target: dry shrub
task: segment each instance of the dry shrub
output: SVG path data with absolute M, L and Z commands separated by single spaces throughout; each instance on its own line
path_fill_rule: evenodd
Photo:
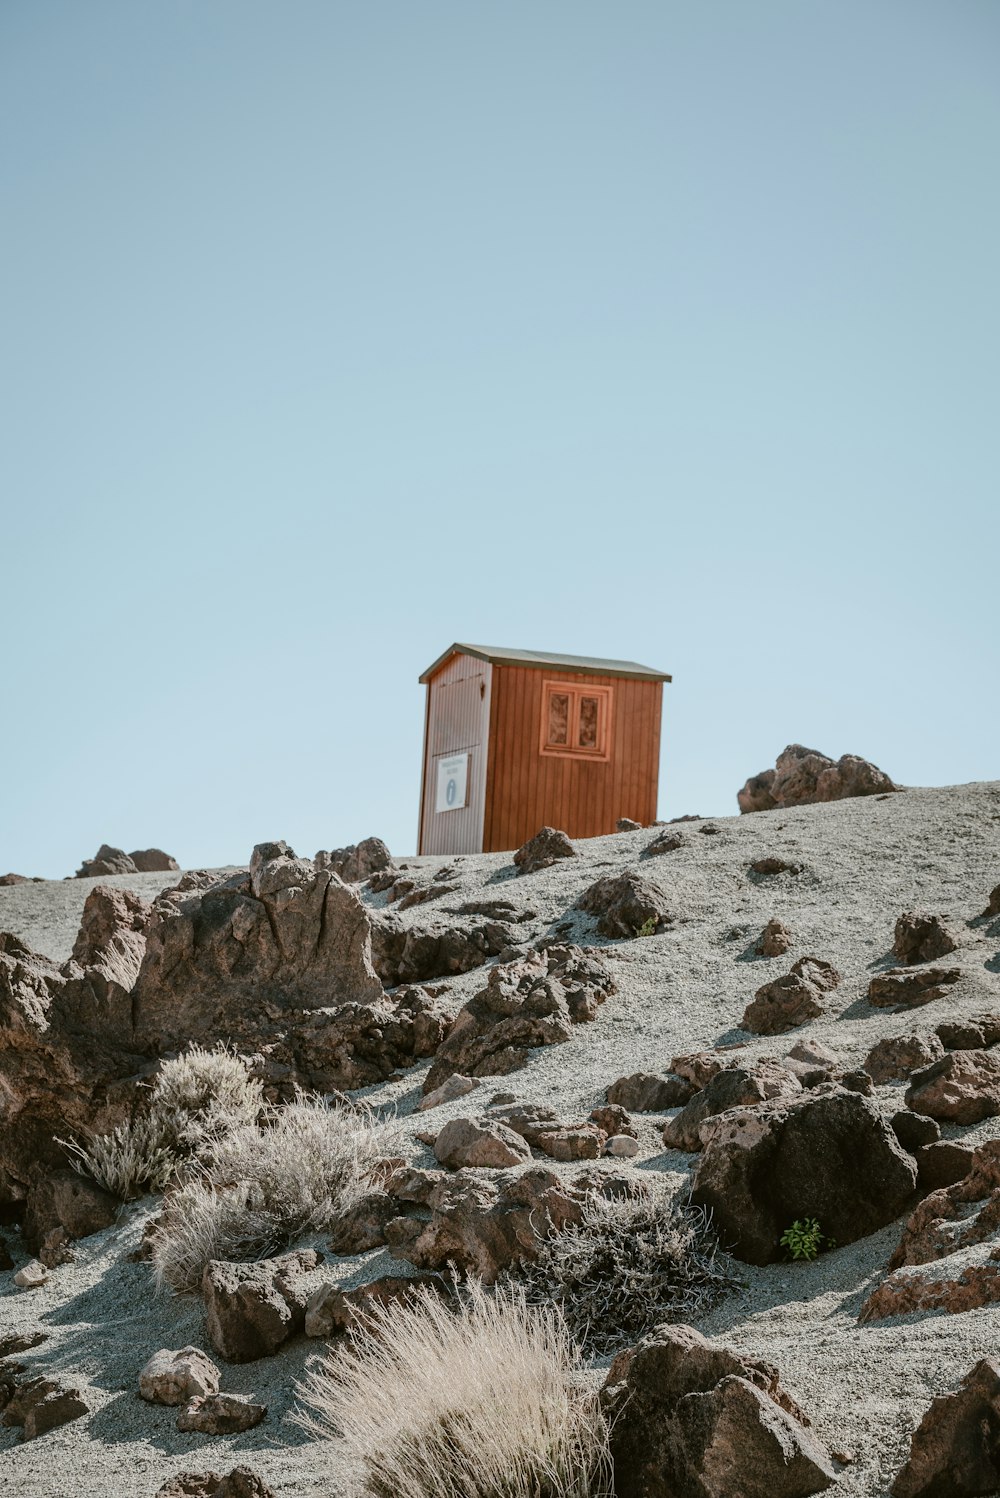
M 372 1306 L 370 1322 L 353 1332 L 350 1345 L 313 1364 L 297 1390 L 303 1407 L 292 1418 L 320 1438 L 342 1437 L 346 1456 L 364 1468 L 367 1490 L 380 1498 L 607 1498 L 611 1491 L 608 1431 L 593 1391 L 584 1387 L 581 1357 L 555 1307 L 527 1307 L 523 1288 L 512 1284 L 491 1294 L 473 1282 L 454 1310 L 429 1290 L 421 1292 L 407 1308 Z
M 692 1319 L 733 1290 L 738 1283 L 712 1229 L 710 1214 L 656 1182 L 644 1197 L 613 1200 L 594 1197 L 587 1199 L 580 1224 L 569 1226 L 543 1240 L 536 1260 L 517 1265 L 510 1276 L 523 1285 L 528 1303 L 560 1307 L 570 1333 L 592 1356 L 603 1356 L 635 1343 L 661 1321 Z
M 103 1188 L 126 1200 L 164 1190 L 186 1160 L 207 1158 L 232 1129 L 254 1122 L 262 1107 L 262 1084 L 251 1077 L 246 1062 L 223 1045 L 210 1051 L 193 1044 L 183 1055 L 163 1062 L 151 1086 L 148 1110 L 117 1126 L 110 1134 L 94 1136 L 84 1143 L 65 1142 L 75 1168 L 93 1177 Z
M 363 1109 L 300 1094 L 291 1104 L 266 1114 L 263 1128 L 246 1122 L 216 1141 L 209 1157 L 190 1171 L 189 1178 L 169 1197 L 152 1243 L 152 1262 L 158 1283 L 182 1292 L 198 1290 L 205 1265 L 212 1259 L 235 1261 L 255 1259 L 276 1251 L 306 1232 L 325 1231 L 370 1188 L 371 1173 L 389 1149 L 389 1128 Z

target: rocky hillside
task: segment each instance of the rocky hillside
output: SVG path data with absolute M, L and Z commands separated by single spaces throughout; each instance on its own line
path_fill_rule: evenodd
M 23 1498 L 116 1493 L 151 1498 L 176 1472 L 251 1466 L 277 1495 L 359 1494 L 361 1475 L 288 1420 L 307 1358 L 348 1324 L 375 1281 L 379 1298 L 405 1293 L 401 1278 L 457 1268 L 499 1282 L 539 1253 L 540 1229 L 579 1225 L 592 1201 L 640 1200 L 664 1186 L 710 1211 L 723 1248 L 719 1291 L 673 1321 L 694 1324 L 608 1370 L 613 1338 L 590 1361 L 605 1402 L 645 1409 L 644 1357 L 696 1367 L 714 1442 L 694 1447 L 677 1406 L 658 1404 L 646 1423 L 669 1431 L 699 1494 L 842 1492 L 847 1495 L 989 1492 L 991 1454 L 968 1446 L 1000 1373 L 981 1370 L 957 1405 L 939 1406 L 904 1475 L 913 1433 L 935 1397 L 951 1392 L 995 1349 L 1000 1320 L 1000 1014 L 1000 783 L 879 794 L 632 831 L 576 844 L 550 832 L 520 854 L 395 861 L 376 843 L 303 860 L 281 844 L 260 844 L 242 871 L 139 874 L 0 887 L 0 1196 L 10 1268 L 0 1273 L 0 1385 L 11 1397 L 0 1433 L 0 1473 Z M 346 1095 L 397 1121 L 390 1151 L 358 1200 L 323 1228 L 289 1235 L 261 1264 L 213 1260 L 196 1294 L 154 1294 L 149 1252 L 170 1211 L 156 1191 L 127 1202 L 68 1170 L 67 1145 L 144 1118 L 165 1058 L 223 1040 L 245 1057 L 262 1101 L 277 1111 L 304 1090 Z M 155 1353 L 192 1346 L 210 1363 L 169 1377 L 197 1400 L 252 1394 L 250 1406 L 184 1415 L 140 1390 L 140 1374 Z M 743 1451 L 759 1426 L 771 1442 L 744 1490 L 710 1475 L 722 1430 Z M 622 1421 L 618 1492 L 673 1493 L 667 1457 L 651 1478 Z M 935 1460 L 965 1474 L 966 1486 L 935 1487 Z

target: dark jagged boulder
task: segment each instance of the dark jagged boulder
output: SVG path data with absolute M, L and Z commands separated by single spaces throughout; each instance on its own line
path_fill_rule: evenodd
M 1000 1487 L 1000 1361 L 984 1358 L 972 1368 L 957 1390 L 934 1398 L 913 1434 L 907 1461 L 890 1486 L 893 1498 L 966 1498 L 995 1493 Z
M 764 1060 L 751 1067 L 729 1067 L 716 1074 L 666 1125 L 663 1132 L 663 1142 L 667 1147 L 694 1153 L 701 1148 L 700 1129 L 707 1120 L 732 1108 L 752 1105 L 773 1098 L 794 1096 L 802 1092 L 801 1083 L 791 1070 L 772 1060 Z
M 551 866 L 560 860 L 578 857 L 577 851 L 567 834 L 560 830 L 545 826 L 515 852 L 513 860 L 519 875 L 531 874 Z
M 102 844 L 93 859 L 84 860 L 76 873 L 75 878 L 84 878 L 103 877 L 137 873 L 138 869 L 132 858 L 124 850 Z
M 392 869 L 393 861 L 389 848 L 382 839 L 372 836 L 355 845 L 351 845 L 330 851 L 321 850 L 316 853 L 314 861 L 317 869 L 331 871 L 346 883 L 359 883 L 370 879 L 373 874 Z
M 917 1173 L 915 1161 L 901 1146 L 888 1121 L 869 1098 L 831 1083 L 791 1098 L 779 1098 L 719 1115 L 701 1126 L 702 1149 L 691 1186 L 694 1202 L 711 1209 L 720 1238 L 744 1261 L 763 1265 L 781 1258 L 780 1236 L 796 1218 L 817 1218 L 824 1233 L 842 1246 L 872 1233 L 897 1217 L 914 1190 Z
M 929 912 L 907 911 L 900 915 L 895 926 L 893 953 L 900 963 L 907 966 L 937 960 L 957 950 L 958 942 L 946 924 L 946 918 Z
M 745 1010 L 740 1023 L 742 1028 L 752 1033 L 766 1035 L 781 1034 L 825 1013 L 822 998 L 840 984 L 840 975 L 830 963 L 815 957 L 805 956 L 794 963 L 789 973 L 760 987 Z
M 668 909 L 667 895 L 659 886 L 631 870 L 622 874 L 599 879 L 587 889 L 577 902 L 578 909 L 598 917 L 597 928 L 602 935 L 613 938 L 631 938 L 643 934 L 653 934 L 662 930 L 675 919 Z

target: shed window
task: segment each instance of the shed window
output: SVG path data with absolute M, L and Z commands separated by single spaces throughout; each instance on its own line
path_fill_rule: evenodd
M 609 732 L 612 691 L 610 687 L 571 686 L 565 683 L 544 683 L 541 748 L 542 754 L 608 759 L 610 737 Z

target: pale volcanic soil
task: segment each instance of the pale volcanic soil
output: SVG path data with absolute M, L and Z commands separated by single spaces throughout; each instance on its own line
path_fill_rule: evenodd
M 581 857 L 517 878 L 509 854 L 403 860 L 421 883 L 448 863 L 461 890 L 405 913 L 401 918 L 418 926 L 472 898 L 504 898 L 535 913 L 521 929 L 528 940 L 549 933 L 602 947 L 619 988 L 592 1023 L 575 1026 L 570 1042 L 533 1052 L 526 1068 L 428 1114 L 413 1115 L 429 1062 L 361 1095 L 399 1116 L 403 1150 L 419 1165 L 436 1163 L 413 1133 L 480 1110 L 496 1089 L 557 1108 L 568 1122 L 583 1119 L 615 1079 L 632 1072 L 664 1070 L 678 1053 L 748 1038 L 737 1027 L 753 991 L 805 953 L 831 960 L 844 976 L 820 1018 L 782 1037 L 750 1037 L 742 1057 L 782 1056 L 797 1039 L 815 1038 L 856 1066 L 881 1036 L 928 1031 L 944 1019 L 1000 1008 L 1000 919 L 980 920 L 989 892 L 1000 880 L 1000 781 L 874 797 L 731 818 L 683 824 L 684 846 L 648 862 L 639 855 L 657 834 L 652 828 L 577 843 Z M 144 1403 L 137 1396 L 137 1372 L 156 1348 L 206 1343 L 200 1299 L 156 1297 L 147 1264 L 128 1260 L 158 1202 L 152 1198 L 124 1209 L 118 1226 L 78 1244 L 76 1262 L 58 1268 L 40 1291 L 18 1291 L 9 1273 L 0 1274 L 0 1335 L 43 1328 L 50 1338 L 22 1361 L 80 1387 L 93 1413 L 23 1446 L 16 1431 L 0 1427 L 0 1491 L 26 1498 L 150 1498 L 171 1473 L 249 1463 L 285 1498 L 354 1498 L 361 1483 L 338 1459 L 337 1446 L 314 1444 L 286 1419 L 294 1400 L 293 1382 L 321 1345 L 299 1337 L 273 1359 L 223 1369 L 223 1389 L 254 1393 L 270 1407 L 266 1423 L 242 1436 L 213 1438 L 176 1432 L 174 1410 Z M 912 1429 L 933 1396 L 954 1387 L 979 1357 L 997 1352 L 1000 1306 L 959 1314 L 922 1314 L 858 1326 L 857 1309 L 883 1274 L 902 1222 L 805 1266 L 737 1267 L 744 1287 L 697 1323 L 706 1334 L 770 1360 L 831 1449 L 855 1453 L 835 1488 L 847 1498 L 884 1494 L 905 1457 Z M 948 914 L 962 945 L 948 960 L 963 976 L 947 996 L 911 1013 L 873 1009 L 864 998 L 872 972 L 890 966 L 894 921 L 907 908 Z M 61 961 L 71 949 L 84 898 L 94 883 L 122 883 L 150 897 L 178 876 L 140 875 L 100 881 L 76 880 L 0 889 L 0 925 Z M 570 907 L 598 876 L 636 867 L 666 890 L 677 922 L 662 935 L 610 943 L 594 936 L 594 921 Z M 634 1170 L 671 1173 L 681 1186 L 693 1158 L 662 1148 L 662 1115 L 635 1115 L 642 1139 Z M 356 1260 L 328 1257 L 319 1275 L 349 1281 L 407 1269 L 377 1250 Z M 750 955 L 761 928 L 774 915 L 790 926 L 795 942 L 787 957 L 765 960 Z M 750 861 L 770 853 L 801 864 L 802 873 L 761 879 L 748 873 Z M 484 983 L 479 970 L 446 981 L 456 1009 Z M 946 1126 L 943 1136 L 975 1142 L 1000 1134 L 1000 1119 L 968 1129 Z M 902 1105 L 903 1083 L 875 1089 L 887 1114 Z M 17 1264 L 26 1259 L 15 1230 L 4 1229 Z M 363 894 L 377 908 L 387 898 Z

